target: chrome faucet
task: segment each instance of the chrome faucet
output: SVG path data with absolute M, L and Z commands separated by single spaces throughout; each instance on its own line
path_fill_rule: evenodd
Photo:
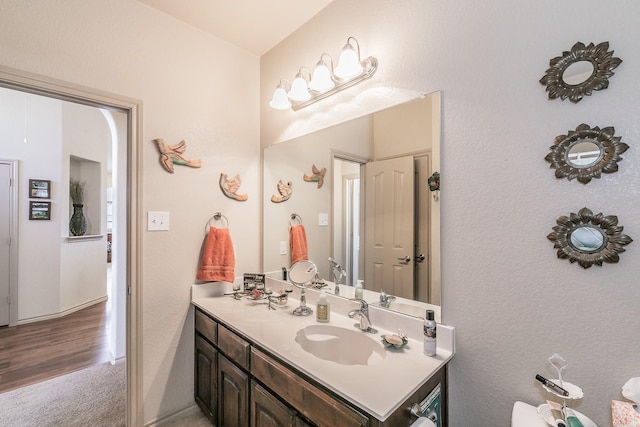
M 356 309 L 349 311 L 348 315 L 350 318 L 359 317 L 359 324 L 354 325 L 364 332 L 376 333 L 377 332 L 372 326 L 369 316 L 368 303 L 362 299 L 358 299 L 352 298 L 351 301 L 357 301 L 360 305 L 359 309 Z
M 385 308 L 389 308 L 391 302 L 395 300 L 396 298 L 395 296 L 391 296 L 387 294 L 384 290 L 381 289 L 379 303 L 380 301 L 380 306 Z

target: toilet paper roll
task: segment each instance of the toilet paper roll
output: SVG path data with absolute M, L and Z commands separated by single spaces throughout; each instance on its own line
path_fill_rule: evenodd
M 429 419 L 425 417 L 419 417 L 415 422 L 411 424 L 411 427 L 436 427 L 435 423 Z

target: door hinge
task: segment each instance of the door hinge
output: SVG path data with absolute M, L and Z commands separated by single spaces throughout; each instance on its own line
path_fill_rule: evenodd
M 127 294 L 130 296 L 132 292 L 131 286 L 129 286 L 131 285 L 127 286 Z

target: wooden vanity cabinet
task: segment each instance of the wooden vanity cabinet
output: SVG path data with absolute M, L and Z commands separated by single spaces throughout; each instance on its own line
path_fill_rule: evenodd
M 409 424 L 416 419 L 409 414 L 411 404 L 420 402 L 437 384 L 441 383 L 442 397 L 443 427 L 447 426 L 446 413 L 446 366 L 441 369 L 394 412 L 385 422 L 381 422 L 371 415 L 363 413 L 351 404 L 310 380 L 265 350 L 251 343 L 221 323 L 217 322 L 196 307 L 195 326 L 195 400 L 214 425 L 221 426 L 282 427 L 383 427 Z
M 214 421 L 217 417 L 217 378 L 218 374 L 217 361 L 217 350 L 201 336 L 196 335 L 195 342 L 195 366 L 194 387 L 195 401 L 209 420 Z
M 267 390 L 256 381 L 252 379 L 251 384 L 251 427 L 296 427 L 296 412 L 285 405 L 281 402 Z
M 249 375 L 231 362 L 224 355 L 218 354 L 218 422 L 220 426 L 247 426 L 249 414 Z

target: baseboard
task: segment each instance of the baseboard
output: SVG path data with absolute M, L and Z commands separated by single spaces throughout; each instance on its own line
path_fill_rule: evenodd
M 200 411 L 200 408 L 194 403 L 188 407 L 168 415 L 150 421 L 144 424 L 144 427 L 161 427 L 167 425 L 176 425 L 175 422 L 185 417 L 196 413 Z
M 47 320 L 59 318 L 99 303 L 106 302 L 109 296 L 104 296 L 99 298 L 68 309 L 58 313 L 49 314 L 47 315 L 18 320 L 17 325 L 32 323 Z

